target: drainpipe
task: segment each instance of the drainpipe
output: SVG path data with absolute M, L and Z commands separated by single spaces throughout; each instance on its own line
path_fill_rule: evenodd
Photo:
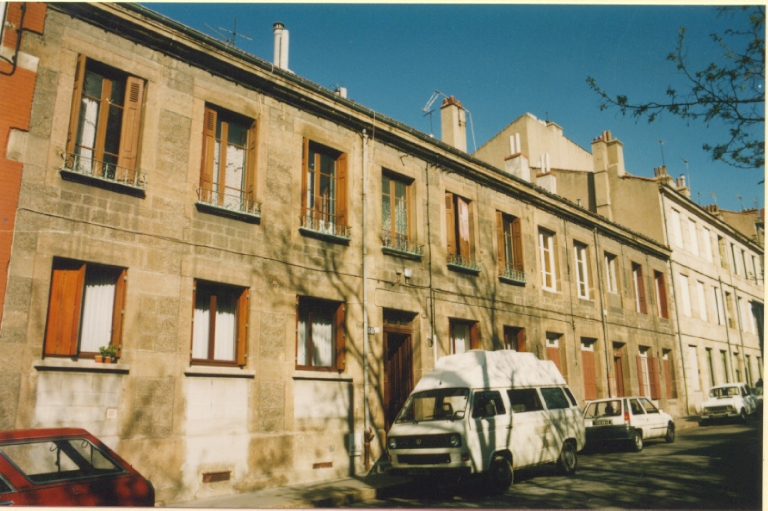
M 362 133 L 362 278 L 363 339 L 363 361 L 364 383 L 363 399 L 364 403 L 364 459 L 366 472 L 370 470 L 370 442 L 372 439 L 372 433 L 369 421 L 369 403 L 368 399 L 369 387 L 369 366 L 368 361 L 369 325 L 367 305 L 367 245 L 366 247 L 367 231 L 366 219 L 367 207 L 366 197 L 367 193 L 367 147 L 368 139 L 367 130 L 364 129 Z
M 743 336 L 742 311 L 741 303 L 737 294 L 736 293 L 736 288 L 732 284 L 732 288 L 734 292 L 734 298 L 736 305 L 736 313 L 738 321 L 739 331 L 739 335 L 741 347 L 741 354 L 740 352 L 742 365 L 744 367 L 743 378 L 744 383 L 748 383 L 747 380 L 747 367 L 745 357 L 745 352 Z
M 690 405 L 686 373 L 685 354 L 683 348 L 682 336 L 680 326 L 679 308 L 677 303 L 676 282 L 674 275 L 672 263 L 672 258 L 670 257 L 668 264 L 673 293 L 675 306 L 675 312 L 676 326 L 680 349 L 680 355 L 683 380 L 683 386 L 685 397 L 687 413 L 690 415 Z M 662 210 L 664 225 L 666 240 L 669 241 L 668 224 L 667 222 L 664 189 L 661 189 L 662 205 Z
M 427 223 L 427 245 L 429 253 L 428 260 L 429 285 L 430 315 L 430 338 L 428 342 L 433 349 L 433 368 L 437 361 L 437 347 L 435 325 L 435 306 L 434 308 L 435 297 L 432 280 L 432 248 L 431 235 L 430 212 L 430 203 L 429 172 L 429 163 L 426 163 L 425 170 L 426 199 L 427 205 L 427 213 L 426 217 Z
M 606 368 L 608 397 L 612 397 L 611 392 L 610 379 L 611 381 L 610 370 L 611 367 L 609 357 L 608 348 L 609 338 L 608 340 L 607 319 L 606 320 L 607 311 L 605 308 L 604 291 L 601 268 L 600 251 L 597 232 L 597 228 L 594 226 L 593 231 L 596 255 L 596 263 L 600 301 L 601 315 L 604 338 L 604 351 Z
M 726 331 L 726 335 L 728 348 L 728 353 L 727 357 L 728 367 L 730 367 L 730 378 L 735 381 L 733 369 L 732 350 L 729 331 L 727 303 L 725 298 L 725 294 L 723 288 L 723 284 L 721 279 L 718 275 L 718 281 L 721 294 L 721 298 L 723 311 L 724 325 Z

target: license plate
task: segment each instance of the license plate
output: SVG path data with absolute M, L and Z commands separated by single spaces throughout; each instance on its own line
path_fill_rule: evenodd
M 412 476 L 421 476 L 430 475 L 430 470 L 428 469 L 407 469 L 405 474 Z
M 610 419 L 599 419 L 601 420 L 596 420 L 594 421 L 594 425 L 598 426 L 607 425 L 612 425 L 612 420 Z

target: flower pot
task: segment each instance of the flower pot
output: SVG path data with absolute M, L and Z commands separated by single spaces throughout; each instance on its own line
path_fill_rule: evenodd
M 104 357 L 104 363 L 111 364 L 112 362 L 112 357 Z
M 103 361 L 103 356 L 101 355 L 95 355 L 94 359 L 96 363 L 102 363 Z

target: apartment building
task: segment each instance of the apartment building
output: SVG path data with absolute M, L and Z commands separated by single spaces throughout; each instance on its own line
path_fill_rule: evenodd
M 38 62 L 29 131 L 17 130 L 12 158 L 22 171 L 0 333 L 0 428 L 82 426 L 106 441 L 153 482 L 159 504 L 307 481 L 331 479 L 363 471 L 381 455 L 386 430 L 416 381 L 442 356 L 477 348 L 528 351 L 556 362 L 579 400 L 618 394 L 645 394 L 673 413 L 685 413 L 679 340 L 675 335 L 669 248 L 660 240 L 625 227 L 559 196 L 554 171 L 532 182 L 526 157 L 516 152 L 498 166 L 467 154 L 461 102 L 447 97 L 441 107 L 442 141 L 428 136 L 289 72 L 286 53 L 266 62 L 135 4 L 48 3 L 39 32 L 25 32 L 19 50 Z M 97 363 L 94 357 L 111 346 L 117 363 Z M 279 40 L 286 29 L 275 23 L 273 36 Z M 3 94 L 4 108 L 16 98 Z

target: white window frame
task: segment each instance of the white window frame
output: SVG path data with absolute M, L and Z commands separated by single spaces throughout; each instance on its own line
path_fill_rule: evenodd
M 695 255 L 699 256 L 699 250 L 697 233 L 696 222 L 688 217 L 687 221 L 688 221 L 690 244 L 690 251 Z
M 681 291 L 681 306 L 684 315 L 688 317 L 692 317 L 692 313 L 690 297 L 689 281 L 688 276 L 682 274 L 678 274 L 678 280 L 680 285 Z
M 671 227 L 673 240 L 676 245 L 682 248 L 684 246 L 682 234 L 680 212 L 673 208 L 671 210 Z
M 714 299 L 715 304 L 716 314 L 716 321 L 718 325 L 724 325 L 725 323 L 723 306 L 719 292 L 718 286 L 712 286 L 712 288 L 715 300 Z
M 608 292 L 616 294 L 618 293 L 617 280 L 616 262 L 617 256 L 610 254 L 606 252 L 604 257 L 605 263 L 607 283 L 607 288 Z
M 539 246 L 542 281 L 542 288 L 549 291 L 556 291 L 557 287 L 555 261 L 554 244 L 554 234 L 539 229 Z M 546 271 L 548 266 L 551 271 Z M 548 285 L 548 278 L 550 283 Z
M 703 226 L 704 248 L 705 254 L 705 259 L 709 262 L 713 262 L 713 257 L 711 239 L 711 233 L 709 229 Z
M 692 391 L 698 391 L 701 389 L 700 380 L 698 354 L 698 350 L 697 346 L 693 345 L 688 345 L 689 378 L 692 384 Z
M 589 299 L 590 295 L 588 269 L 587 246 L 580 243 L 574 242 L 574 254 L 576 267 L 577 289 L 578 297 L 584 299 Z
M 701 281 L 697 281 L 697 291 L 698 297 L 699 315 L 703 321 L 708 321 L 708 316 L 707 305 L 705 295 L 705 284 Z
M 648 363 L 648 354 L 649 348 L 645 347 L 639 347 L 639 355 L 641 359 L 642 377 L 641 383 L 643 387 L 642 395 L 647 397 L 650 399 L 651 394 L 650 381 L 650 377 Z

